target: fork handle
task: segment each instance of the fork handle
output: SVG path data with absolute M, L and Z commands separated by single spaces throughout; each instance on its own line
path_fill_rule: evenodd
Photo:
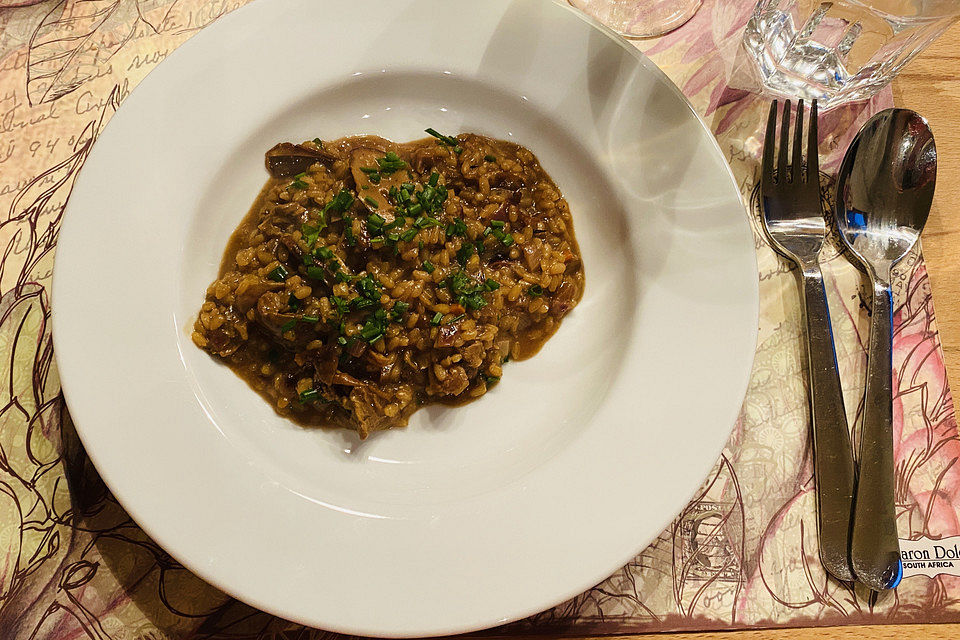
M 826 570 L 835 577 L 844 581 L 852 581 L 854 577 L 849 558 L 852 512 L 855 483 L 855 470 L 849 431 L 844 406 L 826 295 L 821 271 L 818 264 L 803 265 L 803 298 L 807 329 L 807 345 L 818 522 L 820 559 Z
M 892 375 L 892 297 L 889 283 L 880 276 L 874 275 L 872 308 L 859 462 L 859 480 L 856 497 L 851 555 L 854 572 L 859 580 L 870 588 L 878 591 L 895 587 L 902 576 L 894 499 L 894 481 Z

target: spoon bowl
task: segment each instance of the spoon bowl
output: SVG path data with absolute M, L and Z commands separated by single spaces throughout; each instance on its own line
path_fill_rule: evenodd
M 903 577 L 894 502 L 893 416 L 892 389 L 892 295 L 890 279 L 892 267 L 909 252 L 918 239 L 930 211 L 936 180 L 937 153 L 933 135 L 924 119 L 913 111 L 902 109 L 889 109 L 874 115 L 862 128 L 847 151 L 839 175 L 835 215 L 842 240 L 863 264 L 872 281 L 872 306 L 859 455 L 859 476 L 856 489 L 850 551 L 851 565 L 858 581 L 877 591 L 895 587 Z
M 917 240 L 929 214 L 936 181 L 937 154 L 933 135 L 925 119 L 915 112 L 907 109 L 888 109 L 873 116 L 863 127 L 849 147 L 839 174 L 837 222 L 843 240 L 868 269 L 872 266 L 889 268 L 908 253 Z

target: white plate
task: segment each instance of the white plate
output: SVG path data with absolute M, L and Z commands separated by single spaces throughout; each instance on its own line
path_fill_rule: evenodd
M 366 1 L 261 0 L 230 14 L 180 47 L 132 93 L 94 147 L 69 201 L 56 261 L 53 309 L 57 359 L 68 402 L 87 451 L 112 491 L 148 534 L 199 576 L 252 605 L 305 624 L 356 634 L 403 636 L 455 633 L 483 628 L 532 614 L 587 589 L 629 560 L 667 526 L 709 472 L 737 416 L 754 354 L 758 300 L 753 240 L 737 189 L 717 144 L 676 88 L 640 53 L 563 7 L 538 0 Z M 536 358 L 508 365 L 496 390 L 462 409 L 432 408 L 417 413 L 407 429 L 381 434 L 360 445 L 350 433 L 303 429 L 281 419 L 240 380 L 190 343 L 189 329 L 229 236 L 264 182 L 263 152 L 278 141 L 374 132 L 399 140 L 417 139 L 429 125 L 445 132 L 476 131 L 516 141 L 533 149 L 570 202 L 586 268 L 586 296 Z

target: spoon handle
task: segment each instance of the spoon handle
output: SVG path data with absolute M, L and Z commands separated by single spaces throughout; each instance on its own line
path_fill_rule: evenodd
M 902 575 L 894 502 L 894 485 L 892 379 L 892 296 L 889 283 L 881 277 L 874 277 L 872 308 L 859 462 L 859 479 L 856 496 L 851 554 L 852 565 L 857 578 L 865 585 L 877 591 L 896 587 Z
M 829 573 L 840 580 L 852 581 L 854 577 L 849 560 L 850 534 L 855 478 L 855 471 L 849 432 L 845 413 L 827 301 L 821 272 L 818 263 L 803 264 L 804 314 L 806 318 L 814 461 L 818 511 L 820 561 Z

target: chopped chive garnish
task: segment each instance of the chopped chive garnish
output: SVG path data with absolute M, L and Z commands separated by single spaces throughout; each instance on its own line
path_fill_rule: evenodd
M 397 301 L 394 305 L 391 311 L 391 319 L 399 323 L 404 313 L 406 313 L 409 308 L 409 303 L 401 301 Z
M 454 147 L 458 146 L 458 142 L 455 138 L 441 134 L 432 128 L 428 128 L 424 131 L 432 136 L 436 138 L 443 144 Z
M 452 223 L 447 226 L 446 233 L 449 235 L 465 237 L 467 233 L 467 228 L 465 222 L 460 218 L 455 218 Z
M 298 310 L 302 305 L 301 301 L 298 299 L 291 293 L 288 298 L 288 306 L 293 310 Z
M 336 296 L 331 296 L 329 299 L 331 303 L 336 311 L 338 315 L 342 316 L 348 311 L 349 307 L 349 301 L 343 298 Z
M 400 239 L 406 242 L 410 242 L 416 235 L 418 231 L 416 228 L 410 228 L 400 235 Z
M 338 344 L 344 347 L 347 343 L 347 339 L 343 336 L 339 336 L 337 339 Z
M 317 257 L 327 260 L 334 258 L 334 254 L 332 250 L 328 247 L 324 246 L 317 249 L 316 250 Z
M 383 175 L 389 175 L 399 170 L 406 168 L 407 164 L 396 153 L 391 151 L 386 154 L 384 158 L 377 159 L 377 163 L 380 171 Z
M 319 390 L 314 388 L 303 391 L 299 395 L 299 399 L 300 403 L 314 402 L 319 400 L 323 400 Z
M 461 146 L 458 145 L 453 148 L 454 153 L 458 154 L 462 153 L 463 150 Z
M 542 286 L 538 284 L 533 284 L 528 289 L 528 294 L 532 297 L 537 297 L 541 296 L 544 292 Z
M 392 232 L 387 235 L 387 240 L 392 243 L 397 243 L 400 239 L 400 234 L 396 233 L 397 232 Z
M 350 276 L 345 273 L 341 271 L 337 271 L 334 275 L 335 279 L 339 282 L 344 283 L 350 283 Z
M 365 196 L 364 201 L 371 207 L 375 209 L 379 209 L 379 205 L 377 201 L 373 198 L 369 196 Z
M 490 223 L 490 227 L 495 228 L 499 228 L 501 229 L 505 227 L 505 221 L 497 220 L 491 220 Z
M 280 328 L 281 333 L 285 333 L 291 330 L 295 327 L 298 322 L 296 318 L 292 318 L 283 324 Z
M 373 299 L 379 299 L 380 295 L 380 286 L 373 278 L 368 275 L 358 279 L 357 286 L 363 296 Z
M 375 229 L 381 229 L 385 223 L 385 219 L 377 213 L 372 213 L 367 217 L 368 226 Z
M 340 190 L 332 200 L 325 205 L 321 213 L 324 227 L 326 224 L 326 212 L 332 210 L 338 211 L 344 214 L 343 220 L 349 222 L 350 218 L 345 214 L 352 205 L 354 199 L 352 194 L 346 190 Z
M 370 167 L 361 167 L 360 170 L 365 173 L 368 174 L 376 173 L 380 170 L 378 168 Z
M 319 267 L 315 266 L 309 266 L 306 270 L 308 277 L 315 280 L 324 280 L 326 275 L 323 269 Z
M 439 180 L 440 174 L 437 172 L 432 172 L 432 173 L 428 181 L 429 186 L 433 187 L 437 187 Z
M 490 279 L 486 279 L 484 283 L 484 287 L 489 291 L 494 291 L 500 288 L 500 283 L 494 280 Z
M 515 243 L 513 236 L 510 234 L 505 234 L 500 240 L 504 246 L 510 246 Z
M 465 266 L 474 253 L 474 245 L 467 243 L 462 246 L 456 253 L 457 260 L 461 265 Z
M 309 248 L 313 247 L 319 237 L 320 227 L 313 226 L 308 224 L 303 224 L 301 227 L 301 232 Z
M 490 386 L 499 382 L 500 378 L 495 376 L 492 376 L 484 374 L 482 377 L 487 386 Z
M 433 317 L 430 322 L 430 324 L 434 326 L 438 326 L 443 318 L 443 314 L 439 312 L 437 312 Z
M 454 324 L 458 322 L 466 317 L 466 314 L 460 314 L 448 320 L 445 324 Z
M 267 277 L 271 280 L 275 282 L 283 282 L 289 275 L 287 271 L 283 265 L 279 265 L 269 273 Z
M 323 146 L 323 141 L 319 138 L 314 138 L 313 141 L 317 146 L 322 148 Z
M 306 176 L 306 172 L 302 172 L 294 176 L 294 180 L 290 185 L 298 189 L 306 189 L 309 185 L 301 179 Z
M 377 302 L 361 296 L 354 298 L 350 301 L 350 304 L 354 309 L 359 310 L 371 309 L 376 307 L 378 303 Z
M 415 219 L 414 225 L 418 228 L 427 228 L 436 226 L 440 226 L 440 221 L 434 218 L 423 216 L 421 216 Z
M 370 182 L 374 184 L 380 184 L 381 180 L 381 174 L 378 172 L 374 172 L 376 173 L 369 174 L 368 179 L 369 177 Z M 366 185 L 364 185 L 364 188 L 370 188 Z
M 462 305 L 475 310 L 484 307 L 487 303 L 480 292 L 475 292 L 460 298 Z
M 497 159 L 494 155 L 488 154 L 484 156 L 484 160 L 487 162 L 495 162 L 498 160 Z
M 300 321 L 306 322 L 311 324 L 315 324 L 319 322 L 319 317 L 312 315 L 304 315 L 300 317 Z
M 491 234 L 493 230 L 491 227 L 486 227 L 488 228 L 485 228 L 482 235 L 485 237 Z
M 425 260 L 422 265 L 424 272 L 425 270 L 428 274 L 432 274 L 435 270 L 435 266 L 429 261 Z

